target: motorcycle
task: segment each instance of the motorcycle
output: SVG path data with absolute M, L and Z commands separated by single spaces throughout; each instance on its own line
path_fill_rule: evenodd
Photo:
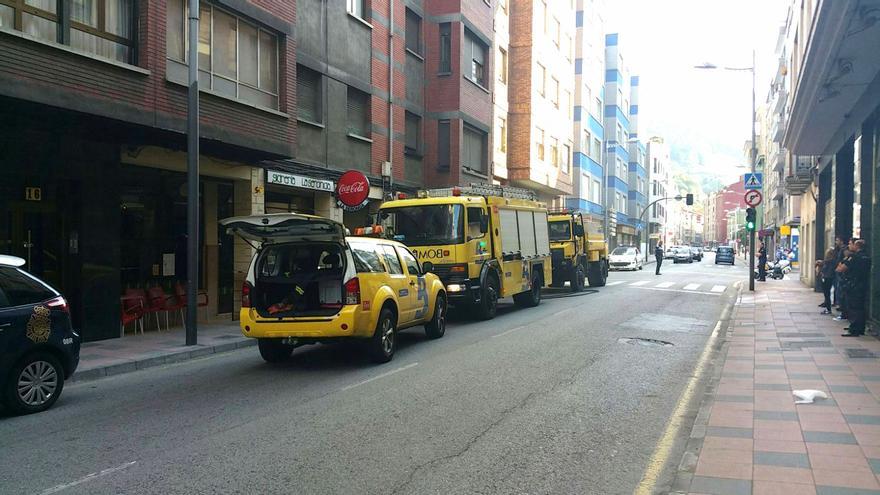
M 790 260 L 784 258 L 774 263 L 768 261 L 765 266 L 767 276 L 772 279 L 779 280 L 783 279 L 785 275 L 791 273 L 792 269 Z M 756 266 L 755 274 L 756 278 L 759 274 L 759 270 Z

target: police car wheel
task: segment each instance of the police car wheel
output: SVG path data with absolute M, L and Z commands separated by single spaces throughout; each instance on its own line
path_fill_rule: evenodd
M 49 409 L 57 400 L 62 391 L 64 383 L 64 372 L 57 358 L 49 353 L 39 352 L 27 356 L 18 362 L 13 368 L 4 386 L 3 397 L 5 405 L 16 414 L 27 414 L 39 412 Z
M 433 317 L 425 326 L 425 331 L 427 336 L 432 339 L 435 339 L 443 337 L 445 333 L 447 309 L 446 297 L 442 292 L 437 295 Z
M 396 334 L 394 313 L 387 307 L 381 311 L 374 334 L 369 340 L 367 344 L 369 354 L 372 361 L 376 363 L 384 363 L 390 361 L 393 357 L 396 346 Z
M 293 345 L 283 344 L 280 339 L 259 338 L 258 341 L 258 348 L 261 356 L 267 363 L 278 363 L 283 362 L 289 359 L 293 351 Z

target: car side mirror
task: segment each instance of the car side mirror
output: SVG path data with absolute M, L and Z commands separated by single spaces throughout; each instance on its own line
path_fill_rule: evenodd
M 488 232 L 489 230 L 489 219 L 487 215 L 482 215 L 480 219 L 480 233 L 484 234 Z
M 584 236 L 585 233 L 583 225 L 579 224 L 575 224 L 574 228 L 574 232 L 576 236 Z
M 426 261 L 421 264 L 421 270 L 423 274 L 433 272 L 434 267 L 433 263 L 429 261 Z

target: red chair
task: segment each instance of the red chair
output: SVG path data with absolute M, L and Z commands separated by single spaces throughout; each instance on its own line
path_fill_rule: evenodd
M 143 296 L 128 294 L 120 298 L 121 308 L 120 333 L 120 337 L 124 337 L 125 326 L 129 323 L 135 322 L 134 332 L 136 334 L 139 322 L 142 335 L 144 332 L 144 325 L 143 318 L 145 314 L 145 305 Z
M 187 287 L 186 283 L 178 281 L 174 287 L 175 294 L 179 303 L 183 308 L 187 307 Z M 206 307 L 206 320 L 207 316 L 208 296 L 206 291 L 197 291 L 197 308 Z
M 157 327 L 161 330 L 158 314 L 160 312 L 164 312 L 166 321 L 166 329 L 170 329 L 168 314 L 168 312 L 179 309 L 173 301 L 173 297 L 166 294 L 164 290 L 161 286 L 152 286 L 147 291 L 148 308 L 153 310 L 148 312 L 156 312 Z
M 131 296 L 140 298 L 143 302 L 143 308 L 145 317 L 150 314 L 156 314 L 157 329 L 161 330 L 158 313 L 164 310 L 162 308 L 154 305 L 152 300 L 149 298 L 146 290 L 138 288 L 133 288 L 131 289 L 126 289 L 125 297 Z

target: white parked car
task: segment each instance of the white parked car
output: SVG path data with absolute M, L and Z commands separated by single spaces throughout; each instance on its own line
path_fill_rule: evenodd
M 642 256 L 638 248 L 631 246 L 621 246 L 614 249 L 609 256 L 609 266 L 610 270 L 622 270 L 626 269 L 633 270 L 641 270 L 643 266 Z

